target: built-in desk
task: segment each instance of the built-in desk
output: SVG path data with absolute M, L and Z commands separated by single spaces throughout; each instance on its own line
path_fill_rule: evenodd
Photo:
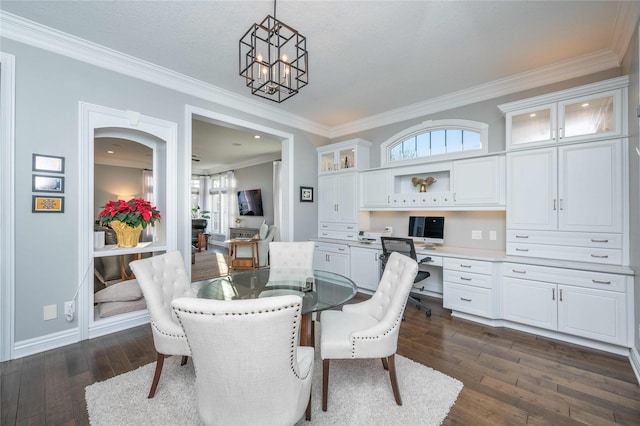
M 431 262 L 421 264 L 420 268 L 429 271 L 432 276 L 416 284 L 414 292 L 442 299 L 444 308 L 452 309 L 452 316 L 496 327 L 506 327 L 627 356 L 634 342 L 633 277 L 634 271 L 627 266 L 590 263 L 507 255 L 502 251 L 443 246 L 434 249 L 416 246 L 417 260 L 431 256 Z M 361 252 L 363 248 L 369 248 L 372 252 L 381 251 L 381 244 L 339 240 L 316 239 L 316 241 L 330 243 L 348 248 L 358 248 L 358 258 L 367 259 Z M 361 265 L 351 262 L 351 275 L 363 268 L 375 269 L 372 264 Z M 375 291 L 376 283 L 358 288 L 367 294 Z

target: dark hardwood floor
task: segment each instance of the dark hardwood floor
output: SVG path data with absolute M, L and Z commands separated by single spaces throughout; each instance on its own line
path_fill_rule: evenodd
M 640 425 L 640 390 L 629 362 L 626 358 L 505 329 L 487 327 L 451 318 L 449 311 L 442 308 L 440 301 L 426 300 L 433 309 L 433 316 L 427 319 L 423 312 L 412 306 L 407 307 L 406 318 L 401 327 L 398 353 L 461 380 L 464 386 L 444 425 L 493 425 L 510 424 L 561 425 L 585 424 L 598 425 L 619 424 Z M 88 421 L 83 389 L 88 385 L 134 369 L 156 360 L 149 325 L 0 364 L 0 425 L 87 425 Z M 425 392 L 430 392 L 429 385 L 425 383 Z

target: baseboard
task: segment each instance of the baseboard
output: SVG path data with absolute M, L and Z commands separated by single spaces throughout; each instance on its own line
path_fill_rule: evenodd
M 72 329 L 21 341 L 15 343 L 12 359 L 16 359 L 76 343 L 80 341 L 80 337 L 78 328 Z M 89 331 L 89 339 L 120 331 L 141 325 L 149 323 L 149 315 L 147 309 L 142 311 L 123 314 L 108 318 L 101 319 L 94 322 Z
M 633 347 L 630 351 L 629 357 L 630 363 L 635 374 L 638 384 L 640 384 L 640 353 L 639 353 L 637 348 Z
M 67 330 L 31 339 L 24 340 L 15 343 L 13 354 L 13 359 L 16 359 L 65 346 L 79 342 L 79 332 L 77 327 L 73 329 Z

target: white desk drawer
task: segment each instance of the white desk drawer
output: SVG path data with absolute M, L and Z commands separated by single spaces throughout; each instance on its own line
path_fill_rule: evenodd
M 571 269 L 549 267 L 516 263 L 503 263 L 503 276 L 551 283 L 568 285 L 605 290 L 621 292 L 626 292 L 626 288 L 627 276 L 614 274 L 587 271 Z
M 485 317 L 492 317 L 492 294 L 491 290 L 482 288 L 445 282 L 443 292 L 443 306 L 448 309 L 467 313 Z
M 484 274 L 492 274 L 492 263 L 490 262 L 474 260 L 463 259 L 453 258 L 445 258 L 443 264 L 444 269 L 448 269 L 453 270 L 469 272 Z
M 443 272 L 444 280 L 446 282 L 455 283 L 463 285 L 467 285 L 485 288 L 490 289 L 492 288 L 492 276 L 490 275 L 479 274 L 467 272 L 458 271 L 454 271 L 445 269 Z
M 622 265 L 622 250 L 581 247 L 559 246 L 538 244 L 516 243 L 507 242 L 507 255 L 553 259 L 566 260 L 581 262 Z
M 602 248 L 607 249 L 622 249 L 622 234 L 604 233 L 563 232 L 559 231 L 512 230 L 507 230 L 507 241 L 515 243 L 554 245 L 584 247 Z

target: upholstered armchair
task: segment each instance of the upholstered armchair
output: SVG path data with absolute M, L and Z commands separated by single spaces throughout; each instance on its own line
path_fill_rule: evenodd
M 273 241 L 277 230 L 277 226 L 263 224 L 260 228 L 258 236 L 257 247 L 259 263 L 255 263 L 261 267 L 267 266 L 269 262 L 269 243 Z M 250 258 L 252 254 L 250 246 L 239 246 L 236 248 L 237 252 L 237 257 L 246 258 Z
M 148 398 L 153 398 L 159 382 L 165 357 L 173 355 L 182 355 L 182 366 L 191 354 L 184 331 L 173 314 L 171 304 L 173 299 L 181 297 L 195 297 L 184 263 L 181 253 L 176 250 L 165 254 L 131 262 L 130 266 L 135 275 L 144 296 L 149 312 L 154 345 L 157 352 L 157 362 L 154 376 Z
M 205 219 L 192 219 L 192 245 L 197 247 L 198 245 L 198 236 L 199 234 L 204 232 L 207 226 L 207 220 Z
M 306 413 L 310 420 L 310 396 L 314 362 L 314 348 L 298 346 L 302 304 L 300 296 L 288 295 L 257 299 L 224 301 L 204 299 L 180 298 L 172 302 L 173 309 L 183 328 L 190 346 L 196 374 L 195 384 L 197 410 L 203 425 L 252 425 L 265 424 L 294 425 Z
M 402 405 L 397 381 L 394 358 L 397 348 L 398 335 L 408 297 L 418 270 L 418 262 L 408 257 L 394 252 L 389 257 L 377 290 L 371 298 L 363 302 L 343 306 L 342 311 L 328 310 L 322 313 L 320 322 L 321 326 L 320 349 L 323 362 L 323 384 L 322 407 L 323 411 L 327 410 L 329 379 L 329 364 L 331 359 L 381 358 L 383 367 L 389 371 L 391 383 L 396 403 Z
M 313 269 L 313 257 L 316 244 L 312 241 L 305 241 L 303 242 L 273 242 L 269 243 L 270 261 L 270 269 L 277 269 L 282 268 L 287 269 Z

